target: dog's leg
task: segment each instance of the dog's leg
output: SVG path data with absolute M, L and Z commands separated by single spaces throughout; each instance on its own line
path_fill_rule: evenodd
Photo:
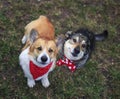
M 45 77 L 41 79 L 42 84 L 45 88 L 49 87 L 50 83 L 48 79 L 48 75 L 45 76 Z
M 89 58 L 89 54 L 87 54 L 84 58 L 84 60 L 83 60 L 76 65 L 77 67 L 77 69 L 83 67 Z
M 34 79 L 31 79 L 27 78 L 27 83 L 30 88 L 33 88 L 35 86 L 35 82 Z

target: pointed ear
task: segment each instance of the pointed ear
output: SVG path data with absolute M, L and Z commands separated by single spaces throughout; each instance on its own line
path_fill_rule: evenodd
M 72 31 L 67 31 L 65 35 L 66 39 L 67 38 L 71 37 L 72 33 Z
M 61 35 L 58 36 L 55 41 L 56 43 L 57 48 L 58 46 L 58 51 L 61 47 L 62 49 L 62 46 L 65 40 L 65 36 L 61 34 Z
M 34 29 L 32 29 L 30 33 L 30 40 L 32 43 L 36 40 L 38 36 L 38 32 Z

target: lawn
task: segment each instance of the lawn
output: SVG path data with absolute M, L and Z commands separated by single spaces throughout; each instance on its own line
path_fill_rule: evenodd
M 0 0 L 0 99 L 120 99 L 120 1 L 118 0 L 37 0 Z M 103 42 L 97 42 L 95 50 L 91 58 L 83 68 L 77 70 L 76 72 L 72 73 L 65 67 L 56 67 L 54 71 L 50 73 L 49 78 L 51 84 L 49 88 L 46 89 L 42 87 L 41 83 L 37 82 L 35 88 L 28 88 L 26 82 L 26 78 L 24 78 L 23 72 L 19 64 L 18 58 L 20 53 L 23 46 L 21 42 L 22 37 L 24 33 L 24 28 L 26 24 L 35 19 L 42 15 L 47 15 L 54 25 L 56 34 L 56 36 L 69 30 L 75 31 L 77 29 L 81 27 L 87 28 L 97 33 L 101 33 L 105 29 L 109 30 L 109 35 L 108 39 Z

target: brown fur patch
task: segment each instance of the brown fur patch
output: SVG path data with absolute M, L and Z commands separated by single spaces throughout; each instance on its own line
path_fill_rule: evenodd
M 39 37 L 44 38 L 48 38 L 46 39 L 53 40 L 54 38 L 54 28 L 52 24 L 48 19 L 48 18 L 44 16 L 40 16 L 39 18 L 31 22 L 27 25 L 26 24 L 25 31 L 25 35 L 29 35 L 30 31 L 33 29 L 34 29 L 38 32 L 39 36 Z
M 47 17 L 45 16 L 40 16 L 39 18 L 33 21 L 26 25 L 25 30 L 25 36 L 28 37 L 25 45 L 22 50 L 26 49 L 27 47 L 31 45 L 31 43 L 29 39 L 29 36 L 32 29 L 35 29 L 38 33 L 38 38 L 42 38 L 48 40 L 54 40 L 55 38 L 54 27 Z

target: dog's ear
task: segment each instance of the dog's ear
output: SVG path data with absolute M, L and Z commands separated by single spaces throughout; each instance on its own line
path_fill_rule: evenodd
M 63 46 L 65 39 L 65 37 L 62 33 L 61 35 L 57 36 L 56 40 L 55 40 L 57 48 L 58 48 L 58 52 L 62 47 L 62 44 Z
M 55 40 L 57 48 L 58 53 L 57 53 L 60 59 L 61 57 L 62 59 L 64 52 L 63 54 L 63 49 L 64 43 L 66 39 L 65 35 L 61 34 L 62 35 L 57 36 L 56 40 Z
M 65 35 L 66 38 L 70 38 L 72 34 L 72 31 L 67 31 Z
M 30 42 L 32 43 L 36 40 L 38 36 L 38 32 L 34 29 L 32 29 L 30 33 Z

